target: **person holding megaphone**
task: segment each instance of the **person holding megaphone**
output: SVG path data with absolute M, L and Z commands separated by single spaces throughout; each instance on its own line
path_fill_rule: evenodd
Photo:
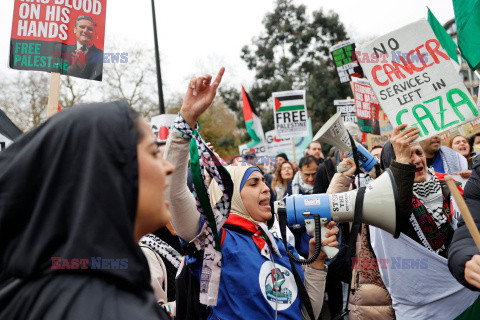
M 350 320 L 371 319 L 395 319 L 395 314 L 392 305 L 392 300 L 382 280 L 379 271 L 379 267 L 383 265 L 376 258 L 371 248 L 368 225 L 362 223 L 359 235 L 350 234 L 350 238 L 356 236 L 356 244 L 352 251 L 354 250 L 354 257 L 351 258 L 352 262 L 351 284 L 349 292 L 348 305 Z M 341 173 L 335 173 L 331 181 L 327 191 L 328 194 L 335 194 L 348 191 L 352 188 L 352 184 L 357 167 L 354 161 L 350 158 L 344 158 L 339 164 L 340 167 L 349 168 Z M 331 273 L 335 273 L 338 270 L 331 268 Z
M 448 268 L 447 254 L 459 214 L 455 203 L 445 182 L 445 174 L 436 173 L 427 167 L 425 154 L 420 144 L 413 142 L 419 138 L 418 129 L 404 124 L 395 128 L 389 142 L 385 145 L 381 155 L 382 169 L 390 168 L 395 179 L 399 201 L 399 212 L 397 223 L 400 229 L 400 237 L 396 239 L 386 232 L 370 225 L 370 238 L 373 250 L 379 260 L 388 262 L 385 268 L 379 268 L 382 278 L 391 296 L 395 313 L 397 319 L 453 319 L 457 317 L 475 301 L 478 295 L 459 284 L 452 276 Z
M 326 273 L 324 266 L 325 254 L 321 253 L 315 261 L 303 271 L 301 266 L 291 264 L 287 254 L 287 249 L 298 255 L 292 246 L 285 247 L 282 241 L 271 234 L 266 225 L 272 218 L 270 203 L 270 191 L 260 170 L 252 165 L 231 166 L 223 167 L 212 158 L 213 154 L 198 133 L 197 120 L 211 104 L 224 72 L 223 67 L 214 81 L 210 75 L 193 78 L 189 85 L 182 107 L 168 138 L 164 157 L 176 165 L 167 196 L 171 203 L 172 223 L 178 235 L 187 243 L 186 264 L 200 285 L 200 302 L 209 306 L 207 319 L 313 319 L 318 318 L 322 305 Z M 194 195 L 189 192 L 186 183 L 189 149 L 195 190 Z M 337 246 L 335 234 L 339 231 L 331 222 L 323 245 Z M 201 168 L 205 168 L 212 177 L 212 182 L 207 190 Z M 198 166 L 199 154 L 211 159 L 206 167 Z M 302 280 L 311 300 L 303 300 Z M 313 308 L 309 315 L 304 306 L 310 301 Z M 314 252 L 315 242 L 313 238 L 310 243 L 310 255 Z M 218 234 L 212 230 L 218 228 Z

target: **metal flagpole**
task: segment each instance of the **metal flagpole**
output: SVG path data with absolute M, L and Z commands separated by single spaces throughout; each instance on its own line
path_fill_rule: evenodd
M 160 114 L 165 114 L 165 108 L 163 94 L 163 88 L 161 75 L 160 62 L 160 61 L 157 32 L 156 15 L 155 9 L 154 0 L 151 0 L 152 7 L 153 25 L 154 32 L 155 54 L 156 65 L 157 79 L 158 90 L 159 100 L 159 106 Z

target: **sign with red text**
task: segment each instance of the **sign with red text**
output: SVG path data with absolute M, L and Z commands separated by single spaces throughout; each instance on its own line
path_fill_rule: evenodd
M 308 136 L 308 127 L 307 110 L 305 100 L 305 90 L 297 90 L 291 91 L 275 92 L 272 94 L 274 102 L 274 113 L 275 129 L 279 138 L 287 138 Z
M 357 123 L 356 109 L 355 104 L 355 100 L 353 99 L 346 99 L 342 100 L 334 100 L 334 106 L 336 106 L 336 111 L 337 113 L 341 113 L 341 118 L 344 123 L 346 122 L 350 122 Z
M 329 49 L 331 55 L 335 63 L 337 70 L 338 75 L 341 83 L 345 83 L 350 81 L 354 77 L 363 77 L 363 73 L 362 69 L 359 64 L 355 55 L 355 43 L 353 40 L 349 40 L 337 44 L 333 46 Z
M 102 81 L 106 4 L 106 0 L 39 0 L 33 1 L 15 0 L 10 46 L 9 67 L 15 69 L 54 72 L 86 79 Z
M 404 123 L 417 127 L 420 131 L 419 141 L 470 121 L 479 115 L 478 109 L 460 77 L 457 73 L 447 53 L 441 46 L 426 19 L 422 19 L 360 46 L 357 56 L 364 72 L 383 109 L 394 127 Z
M 157 139 L 161 141 L 166 141 L 168 137 L 171 127 L 172 127 L 177 116 L 177 114 L 162 114 L 151 118 L 150 126 Z
M 364 79 L 357 78 L 353 78 L 353 83 L 355 102 L 356 111 L 356 115 L 358 120 L 358 125 L 361 131 L 367 133 L 376 135 L 380 135 L 380 131 L 379 115 L 380 107 L 377 99 L 372 89 L 368 80 Z

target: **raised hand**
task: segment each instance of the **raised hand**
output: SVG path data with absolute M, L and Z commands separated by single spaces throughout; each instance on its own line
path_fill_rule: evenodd
M 408 128 L 406 124 L 402 124 L 394 129 L 390 141 L 394 150 L 396 157 L 396 161 L 403 163 L 410 163 L 411 151 L 410 144 L 419 137 L 419 132 L 418 128 L 414 127 L 409 127 Z
M 190 82 L 183 103 L 180 113 L 187 123 L 193 128 L 201 115 L 205 112 L 212 102 L 216 94 L 217 89 L 222 79 L 225 69 L 223 66 L 220 70 L 213 83 L 211 85 L 212 75 L 206 75 L 198 77 L 193 77 Z

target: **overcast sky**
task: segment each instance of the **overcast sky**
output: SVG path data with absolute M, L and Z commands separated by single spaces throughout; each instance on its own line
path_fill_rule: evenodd
M 254 80 L 254 73 L 249 71 L 240 57 L 240 50 L 263 30 L 262 20 L 266 13 L 273 11 L 275 0 L 245 0 L 241 1 L 223 0 L 179 0 L 173 1 L 155 0 L 161 57 L 161 64 L 166 100 L 175 92 L 183 91 L 189 78 L 194 74 L 209 69 L 213 74 L 223 65 L 228 69 L 223 79 L 230 84 L 250 86 Z M 294 0 L 294 4 L 305 4 L 309 13 L 322 7 L 325 11 L 332 10 L 338 13 L 350 36 L 357 41 L 384 34 L 417 20 L 427 16 L 427 5 L 442 24 L 454 17 L 452 0 L 410 0 L 396 1 L 374 0 L 338 0 L 334 1 L 304 0 Z M 105 52 L 112 52 L 111 48 L 112 38 L 120 47 L 124 42 L 126 47 L 137 46 L 153 49 L 153 30 L 150 0 L 108 0 L 107 7 Z M 1 0 L 0 21 L 0 76 L 8 77 L 17 72 L 30 72 L 7 69 L 14 0 Z M 154 55 L 150 62 L 155 65 Z

